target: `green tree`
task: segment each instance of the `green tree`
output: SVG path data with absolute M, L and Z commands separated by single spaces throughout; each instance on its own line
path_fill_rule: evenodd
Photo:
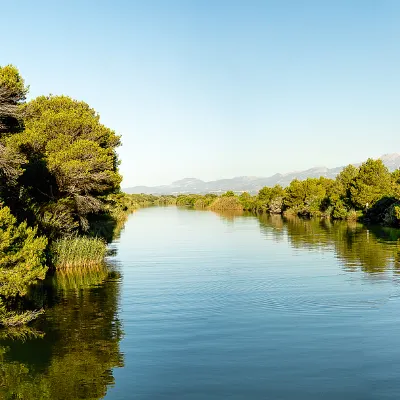
M 369 159 L 360 166 L 359 172 L 353 181 L 350 190 L 351 202 L 359 209 L 365 209 L 370 207 L 376 203 L 379 200 L 386 196 L 393 196 L 392 176 L 387 168 L 381 160 Z
M 21 115 L 19 111 L 20 104 L 24 101 L 27 90 L 24 85 L 24 82 L 16 68 L 10 65 L 4 67 L 0 67 L 0 196 L 3 200 L 15 197 L 14 191 L 17 179 L 21 175 L 22 171 L 21 165 L 25 160 L 23 156 L 15 149 L 5 146 L 5 138 L 14 132 L 20 130 L 22 125 L 21 120 Z
M 338 175 L 335 180 L 330 192 L 329 197 L 329 202 L 332 209 L 332 217 L 336 219 L 345 219 L 353 205 L 351 201 L 351 195 L 350 190 L 354 181 L 358 174 L 359 169 L 351 165 L 347 165 Z
M 394 192 L 394 197 L 395 195 L 396 199 L 400 200 L 400 169 L 398 169 L 391 173 L 392 177 L 392 180 Z
M 252 196 L 247 192 L 244 192 L 240 194 L 238 198 L 243 207 L 244 210 L 252 210 L 254 206 L 254 200 Z
M 271 188 L 270 195 L 270 199 L 268 207 L 268 211 L 273 214 L 280 214 L 282 211 L 283 207 L 283 203 L 285 195 L 285 190 L 279 185 L 275 185 L 275 186 Z
M 328 181 L 324 178 L 320 179 L 313 178 L 309 178 L 303 181 L 300 181 L 296 179 L 292 181 L 286 190 L 286 195 L 284 200 L 284 204 L 287 209 L 290 209 L 299 214 L 311 216 L 319 214 L 323 210 L 325 201 L 327 196 Z
M 258 211 L 267 211 L 273 214 L 278 214 L 282 212 L 283 202 L 285 195 L 285 190 L 280 185 L 276 185 L 273 187 L 263 187 L 258 193 L 256 203 L 256 207 Z
M 28 206 L 28 212 L 33 212 L 43 231 L 50 237 L 68 234 L 78 228 L 83 232 L 89 229 L 88 216 L 101 212 L 103 204 L 101 198 L 108 194 L 118 192 L 121 178 L 118 172 L 118 160 L 116 149 L 120 144 L 120 137 L 113 131 L 100 123 L 99 115 L 85 103 L 65 96 L 41 96 L 23 106 L 25 130 L 8 139 L 7 145 L 24 154 L 28 161 L 20 181 L 23 188 L 23 203 Z
M 21 116 L 19 110 L 19 105 L 25 100 L 28 89 L 25 86 L 24 81 L 15 67 L 11 65 L 8 65 L 4 67 L 0 67 L 0 134 L 12 132 L 21 128 Z

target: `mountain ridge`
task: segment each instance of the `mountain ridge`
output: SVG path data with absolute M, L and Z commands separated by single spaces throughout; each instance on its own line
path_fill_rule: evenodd
M 160 195 L 165 194 L 186 194 L 190 193 L 194 194 L 213 193 L 223 193 L 229 190 L 240 192 L 246 191 L 250 193 L 255 193 L 265 186 L 272 186 L 279 184 L 284 187 L 290 184 L 293 179 L 303 180 L 309 178 L 318 178 L 321 176 L 328 178 L 335 178 L 338 173 L 344 168 L 344 166 L 332 168 L 328 168 L 324 166 L 317 166 L 301 171 L 295 171 L 284 174 L 277 173 L 268 177 L 242 176 L 211 181 L 204 181 L 197 178 L 184 178 L 173 182 L 169 185 L 153 186 L 136 186 L 123 189 L 124 192 L 132 194 L 140 193 Z M 388 153 L 379 157 L 391 172 L 400 168 L 400 153 Z M 352 165 L 358 166 L 363 163 L 353 163 Z

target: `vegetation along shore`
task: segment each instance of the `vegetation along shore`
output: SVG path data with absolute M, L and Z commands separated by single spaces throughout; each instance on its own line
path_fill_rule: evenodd
M 354 220 L 396 227 L 400 227 L 400 169 L 391 173 L 381 160 L 369 159 L 358 167 L 351 165 L 345 167 L 335 179 L 324 178 L 309 178 L 302 181 L 295 179 L 285 189 L 281 186 L 265 187 L 260 190 L 257 195 L 253 196 L 246 192 L 240 194 L 229 191 L 220 196 L 214 194 L 198 195 L 178 195 L 175 200 L 176 204 L 180 206 L 187 206 L 199 209 L 222 210 L 240 210 L 258 213 L 267 212 L 271 214 L 297 215 L 304 217 L 320 217 L 329 219 Z
M 112 130 L 101 124 L 99 115 L 86 102 L 74 100 L 66 96 L 41 96 L 26 103 L 28 89 L 18 70 L 12 64 L 0 68 L 0 325 L 17 325 L 28 322 L 39 315 L 43 310 L 23 310 L 20 305 L 30 286 L 55 271 L 76 268 L 82 269 L 103 263 L 106 252 L 106 246 L 120 231 L 128 213 L 141 206 L 151 204 L 154 200 L 154 196 L 122 194 L 120 190 L 121 177 L 118 170 L 119 161 L 116 150 L 120 144 L 120 137 Z
M 220 211 L 230 210 L 251 212 L 353 220 L 360 219 L 367 222 L 400 227 L 400 170 L 390 173 L 381 160 L 369 159 L 359 167 L 348 165 L 335 179 L 321 178 L 310 178 L 302 181 L 294 180 L 286 187 L 264 187 L 256 194 L 227 192 L 220 196 L 215 194 L 166 196 L 130 195 L 123 193 L 120 188 L 121 176 L 118 170 L 119 160 L 116 150 L 121 143 L 120 138 L 113 130 L 101 124 L 99 115 L 87 103 L 64 96 L 42 96 L 27 102 L 28 88 L 14 65 L 0 67 L 0 326 L 26 324 L 44 311 L 21 309 L 21 300 L 33 284 L 58 270 L 65 274 L 67 270 L 97 268 L 104 263 L 108 244 L 119 234 L 129 213 L 140 207 L 152 205 L 173 205 Z

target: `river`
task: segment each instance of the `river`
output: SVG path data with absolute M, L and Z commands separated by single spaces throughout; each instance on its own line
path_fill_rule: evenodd
M 368 228 L 363 225 L 262 215 L 225 214 L 168 207 L 152 207 L 137 211 L 129 218 L 119 238 L 112 245 L 108 268 L 99 268 L 85 275 L 59 274 L 33 289 L 29 297 L 33 304 L 46 307 L 47 313 L 29 328 L 2 333 L 0 337 L 0 398 L 9 399 L 194 399 L 368 399 L 398 399 L 400 394 L 400 245 L 397 241 L 399 232 L 381 228 Z

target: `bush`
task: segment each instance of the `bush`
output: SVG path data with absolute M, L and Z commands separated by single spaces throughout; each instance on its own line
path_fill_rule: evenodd
M 357 213 L 357 211 L 353 209 L 349 210 L 346 216 L 347 221 L 357 221 L 358 217 L 359 217 L 359 213 Z
M 243 210 L 243 207 L 241 203 L 237 197 L 231 196 L 223 196 L 225 197 L 220 197 L 213 201 L 214 202 L 210 205 L 210 209 L 215 211 L 230 210 Z
M 11 213 L 9 207 L 0 207 L 0 325 L 5 326 L 15 326 L 27 323 L 38 316 L 43 311 L 28 311 L 24 312 L 16 311 L 10 311 L 7 305 L 7 299 L 25 295 L 30 285 L 35 283 L 38 279 L 44 279 L 48 268 L 44 264 L 45 259 L 44 252 L 47 245 L 47 239 L 45 238 L 36 236 L 36 229 L 28 228 L 26 222 L 18 225 L 16 219 Z
M 25 222 L 18 225 L 16 219 L 11 213 L 9 207 L 0 207 L 0 296 L 9 297 L 14 297 L 18 295 L 25 295 L 29 286 L 40 279 L 44 279 L 48 268 L 45 265 L 45 256 L 44 251 L 47 245 L 47 239 L 43 237 L 37 237 L 37 232 L 36 228 L 29 228 Z

